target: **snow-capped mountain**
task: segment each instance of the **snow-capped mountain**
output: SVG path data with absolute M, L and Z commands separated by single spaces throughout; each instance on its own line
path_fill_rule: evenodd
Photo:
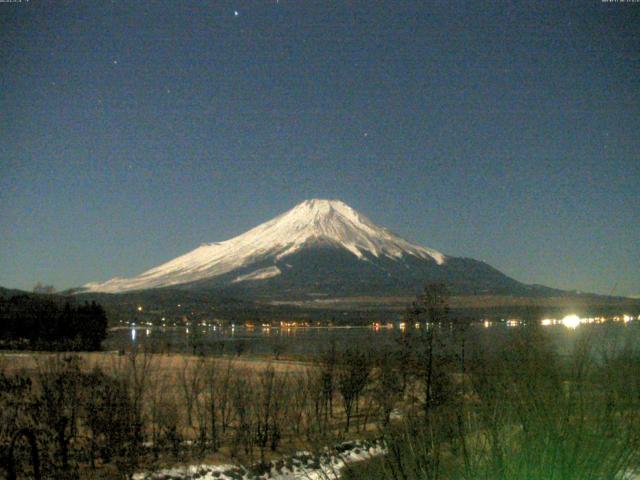
M 114 278 L 103 283 L 88 283 L 80 291 L 116 293 L 165 287 L 198 288 L 222 288 L 238 291 L 266 290 L 282 294 L 300 293 L 325 295 L 334 294 L 356 294 L 403 291 L 409 286 L 428 281 L 443 281 L 468 289 L 491 290 L 524 285 L 509 278 L 482 262 L 446 256 L 434 250 L 410 243 L 370 220 L 341 201 L 335 200 L 312 199 L 303 202 L 281 215 L 227 241 L 204 244 L 192 251 L 131 278 Z

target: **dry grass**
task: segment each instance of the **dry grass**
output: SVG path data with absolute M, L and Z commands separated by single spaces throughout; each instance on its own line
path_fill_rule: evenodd
M 59 352 L 55 353 L 43 352 L 1 352 L 0 357 L 0 370 L 10 374 L 18 372 L 32 373 L 36 371 L 39 365 L 50 359 L 62 356 L 73 355 L 80 357 L 82 366 L 85 371 L 89 371 L 95 367 L 104 370 L 108 370 L 118 364 L 125 357 L 116 352 Z M 244 357 L 225 356 L 221 357 L 207 357 L 221 365 L 226 365 L 229 361 L 233 362 L 234 366 L 240 369 L 258 372 L 264 371 L 268 368 L 272 368 L 279 373 L 304 373 L 312 364 L 308 362 L 285 360 L 271 360 L 259 357 Z M 201 357 L 185 354 L 148 354 L 155 369 L 168 374 L 175 374 L 184 368 L 185 363 L 196 363 Z

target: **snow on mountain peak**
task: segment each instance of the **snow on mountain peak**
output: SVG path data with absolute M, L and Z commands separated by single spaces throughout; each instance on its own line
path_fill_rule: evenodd
M 446 257 L 438 252 L 412 244 L 373 222 L 340 200 L 310 199 L 300 203 L 288 211 L 242 234 L 227 241 L 205 244 L 186 254 L 132 278 L 115 278 L 103 283 L 91 283 L 84 286 L 87 291 L 117 292 L 160 287 L 192 282 L 218 276 L 243 267 L 249 267 L 252 263 L 269 259 L 275 262 L 307 246 L 319 243 L 332 245 L 346 249 L 362 260 L 366 260 L 368 254 L 376 257 L 383 256 L 398 259 L 405 255 L 411 255 L 424 259 L 432 259 L 438 264 L 444 263 Z M 267 278 L 281 274 L 278 268 L 263 269 L 259 272 L 240 276 L 234 281 Z
M 293 239 L 288 248 L 278 254 L 280 258 L 292 253 L 308 242 L 316 240 L 324 240 L 338 245 L 350 251 L 359 258 L 363 258 L 366 252 L 376 257 L 383 255 L 390 257 L 397 258 L 405 254 L 411 254 L 422 258 L 431 257 L 440 264 L 444 261 L 444 256 L 437 252 L 413 245 L 390 232 L 390 231 L 373 223 L 369 219 L 341 201 L 337 200 L 311 199 L 298 204 L 292 209 L 264 225 L 273 226 L 285 234 L 286 238 Z

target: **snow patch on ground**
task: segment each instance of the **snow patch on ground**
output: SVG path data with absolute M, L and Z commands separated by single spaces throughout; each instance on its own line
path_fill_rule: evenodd
M 347 464 L 365 460 L 384 454 L 386 450 L 381 442 L 346 442 L 332 449 L 326 449 L 318 455 L 303 451 L 298 452 L 294 455 L 269 463 L 262 473 L 257 473 L 250 471 L 244 467 L 235 465 L 196 465 L 167 469 L 156 472 L 137 473 L 133 476 L 134 480 L 268 480 L 335 480 L 339 478 L 341 469 Z

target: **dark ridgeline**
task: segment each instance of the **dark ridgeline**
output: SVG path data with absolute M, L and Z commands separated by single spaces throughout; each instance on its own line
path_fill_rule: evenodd
M 108 321 L 104 309 L 95 302 L 74 305 L 57 297 L 40 295 L 25 295 L 13 295 L 8 298 L 0 298 L 0 348 L 47 350 L 100 350 L 102 341 L 106 338 Z

